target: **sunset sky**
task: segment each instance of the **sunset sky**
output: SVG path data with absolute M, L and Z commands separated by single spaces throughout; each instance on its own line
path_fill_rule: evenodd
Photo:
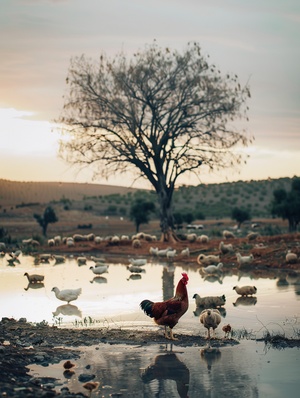
M 250 157 L 247 164 L 241 168 L 239 173 L 231 170 L 216 174 L 199 174 L 199 180 L 186 179 L 184 183 L 197 184 L 230 181 L 300 176 L 300 2 L 296 0 L 210 0 L 105 0 L 0 0 L 0 178 L 21 181 L 51 181 L 92 182 L 92 170 L 80 171 L 57 158 L 58 134 L 51 131 L 55 119 L 59 117 L 63 104 L 63 95 L 67 92 L 65 81 L 71 57 L 84 54 L 96 60 L 102 50 L 111 56 L 122 50 L 130 55 L 156 40 L 158 45 L 183 51 L 189 41 L 198 41 L 203 50 L 224 74 L 228 72 L 237 74 L 242 86 L 249 80 L 251 93 L 248 130 L 256 139 L 246 150 Z M 108 180 L 98 180 L 93 182 L 129 186 L 134 179 L 130 177 L 118 176 Z M 139 187 L 142 183 L 135 183 L 133 187 Z

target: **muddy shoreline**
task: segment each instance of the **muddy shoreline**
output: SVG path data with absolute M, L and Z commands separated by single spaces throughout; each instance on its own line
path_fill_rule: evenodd
M 56 396 L 71 397 L 89 396 L 81 393 L 71 393 L 66 387 L 59 393 L 54 390 L 55 380 L 48 378 L 34 378 L 28 375 L 28 365 L 35 363 L 46 367 L 50 364 L 59 363 L 60 361 L 76 359 L 80 356 L 80 348 L 96 345 L 107 344 L 113 345 L 120 344 L 137 345 L 141 346 L 149 344 L 165 344 L 166 340 L 163 335 L 152 331 L 115 330 L 102 328 L 96 329 L 68 329 L 49 326 L 43 323 L 35 324 L 28 323 L 25 319 L 16 320 L 8 318 L 3 318 L 0 323 L 0 372 L 1 376 L 0 387 L 0 395 L 10 397 L 52 397 Z M 182 347 L 195 346 L 202 346 L 207 343 L 206 339 L 200 336 L 184 335 L 178 335 L 179 340 L 174 342 L 174 345 Z M 274 345 L 278 348 L 300 347 L 300 340 L 291 340 L 276 336 L 271 337 L 264 343 Z M 238 345 L 239 341 L 233 338 L 212 340 L 212 346 L 216 345 L 220 347 Z

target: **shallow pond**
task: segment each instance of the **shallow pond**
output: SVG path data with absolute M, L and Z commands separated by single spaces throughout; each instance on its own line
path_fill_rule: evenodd
M 183 271 L 189 274 L 188 290 L 190 306 L 188 311 L 174 329 L 175 334 L 182 332 L 204 335 L 205 331 L 199 321 L 199 316 L 193 296 L 196 292 L 201 296 L 219 296 L 225 294 L 227 303 L 221 310 L 224 323 L 230 323 L 235 330 L 245 329 L 260 338 L 267 330 L 293 337 L 299 330 L 300 274 L 284 272 L 278 273 L 272 272 L 269 277 L 254 279 L 251 274 L 230 275 L 222 273 L 217 276 L 203 277 L 197 268 L 182 263 L 170 264 L 148 260 L 141 274 L 132 274 L 127 268 L 129 261 L 126 257 L 117 262 L 112 262 L 107 257 L 108 272 L 96 277 L 90 268 L 95 263 L 89 259 L 85 265 L 78 266 L 76 258 L 67 258 L 65 263 L 55 265 L 53 260 L 36 265 L 32 256 L 19 256 L 19 263 L 9 267 L 6 256 L 0 259 L 0 317 L 26 318 L 29 322 L 40 322 L 44 320 L 50 324 L 72 327 L 85 326 L 96 326 L 137 328 L 146 327 L 157 329 L 151 318 L 147 317 L 139 307 L 139 303 L 146 298 L 156 302 L 171 297 Z M 64 289 L 82 288 L 82 293 L 77 300 L 67 304 L 57 299 L 52 289 L 55 286 Z M 257 293 L 255 297 L 241 298 L 232 288 L 237 285 L 256 285 Z M 29 284 L 24 272 L 45 275 L 44 284 Z M 218 327 L 216 336 L 222 336 L 223 332 Z
M 118 260 L 107 257 L 108 272 L 96 277 L 90 268 L 95 263 L 89 258 L 86 265 L 78 265 L 75 257 L 68 258 L 65 263 L 55 265 L 53 260 L 36 265 L 33 257 L 21 255 L 17 264 L 8 266 L 7 256 L 0 259 L 0 317 L 26 318 L 31 322 L 46 322 L 64 327 L 104 327 L 112 328 L 153 329 L 153 333 L 163 333 L 139 308 L 139 303 L 146 298 L 157 301 L 171 297 L 183 271 L 188 273 L 189 309 L 174 329 L 174 334 L 187 333 L 204 336 L 206 332 L 199 322 L 199 315 L 193 297 L 196 292 L 201 296 L 226 294 L 226 304 L 221 311 L 223 324 L 230 323 L 234 331 L 239 331 L 240 336 L 256 338 L 263 336 L 266 332 L 283 334 L 287 337 L 299 337 L 300 274 L 273 271 L 263 278 L 256 279 L 250 274 L 230 275 L 226 273 L 204 278 L 197 268 L 180 263 L 171 264 L 149 260 L 140 274 L 132 274 L 127 268 L 128 258 Z M 63 374 L 62 363 L 46 367 L 35 365 L 30 366 L 30 375 L 37 377 L 53 377 L 57 379 L 55 384 L 57 391 L 66 386 L 73 392 L 84 392 L 83 384 L 78 378 L 81 374 L 94 375 L 94 380 L 100 382 L 99 388 L 91 396 L 108 397 L 120 393 L 124 397 L 248 397 L 298 397 L 300 352 L 298 348 L 279 350 L 266 347 L 264 343 L 242 339 L 238 345 L 231 347 L 222 347 L 209 350 L 204 347 L 186 347 L 152 344 L 141 346 L 100 344 L 96 346 L 79 348 L 82 356 L 77 361 L 74 373 L 70 375 Z M 76 301 L 66 304 L 58 300 L 52 290 L 55 285 L 60 289 L 82 287 L 82 293 Z M 242 301 L 232 288 L 237 285 L 250 285 L 258 287 L 256 297 Z M 29 285 L 24 272 L 45 275 L 44 284 Z M 220 326 L 216 331 L 216 336 L 221 339 L 224 335 Z
M 300 353 L 299 349 L 276 350 L 272 348 L 266 348 L 263 343 L 257 343 L 253 341 L 243 341 L 240 345 L 232 347 L 215 348 L 209 351 L 204 347 L 173 347 L 169 344 L 164 346 L 155 345 L 139 346 L 115 345 L 101 344 L 95 347 L 84 348 L 79 359 L 72 362 L 76 365 L 73 373 L 64 373 L 63 362 L 45 368 L 36 364 L 30 367 L 30 376 L 35 377 L 46 376 L 56 378 L 55 386 L 58 393 L 64 387 L 68 387 L 71 392 L 87 392 L 83 387 L 82 377 L 93 377 L 93 381 L 100 382 L 99 388 L 92 393 L 92 397 L 110 397 L 114 396 L 131 397 L 157 397 L 164 398 L 168 397 L 195 398 L 229 397 L 238 398 L 266 397 L 279 398 L 286 396 L 290 398 L 295 398 L 299 396 L 299 371 Z

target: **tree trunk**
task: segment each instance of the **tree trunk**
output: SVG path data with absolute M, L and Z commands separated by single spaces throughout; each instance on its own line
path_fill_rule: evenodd
M 170 242 L 175 243 L 179 240 L 174 232 L 174 224 L 172 206 L 171 207 L 172 202 L 173 188 L 168 188 L 165 184 L 161 184 L 157 191 L 159 203 L 160 217 L 160 226 L 162 233 L 160 241 L 165 242 Z

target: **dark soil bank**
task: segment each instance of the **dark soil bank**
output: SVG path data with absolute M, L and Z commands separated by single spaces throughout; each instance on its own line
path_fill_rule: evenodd
M 90 396 L 79 393 L 71 393 L 66 387 L 59 393 L 54 390 L 56 380 L 51 378 L 35 378 L 27 374 L 28 370 L 27 365 L 35 363 L 46 367 L 49 365 L 80 357 L 80 351 L 77 347 L 83 348 L 87 346 L 96 345 L 107 344 L 127 344 L 132 345 L 159 344 L 166 343 L 164 337 L 156 332 L 100 329 L 66 329 L 48 326 L 42 323 L 35 325 L 28 323 L 23 319 L 18 320 L 3 318 L 0 323 L 0 394 L 4 397 L 52 397 L 56 396 L 69 397 L 77 397 Z M 201 336 L 178 335 L 179 340 L 173 343 L 182 347 L 206 345 L 207 341 Z M 267 343 L 279 345 L 283 348 L 287 347 L 300 346 L 300 340 L 285 340 L 274 338 Z M 212 345 L 224 346 L 240 344 L 232 338 L 214 341 Z

